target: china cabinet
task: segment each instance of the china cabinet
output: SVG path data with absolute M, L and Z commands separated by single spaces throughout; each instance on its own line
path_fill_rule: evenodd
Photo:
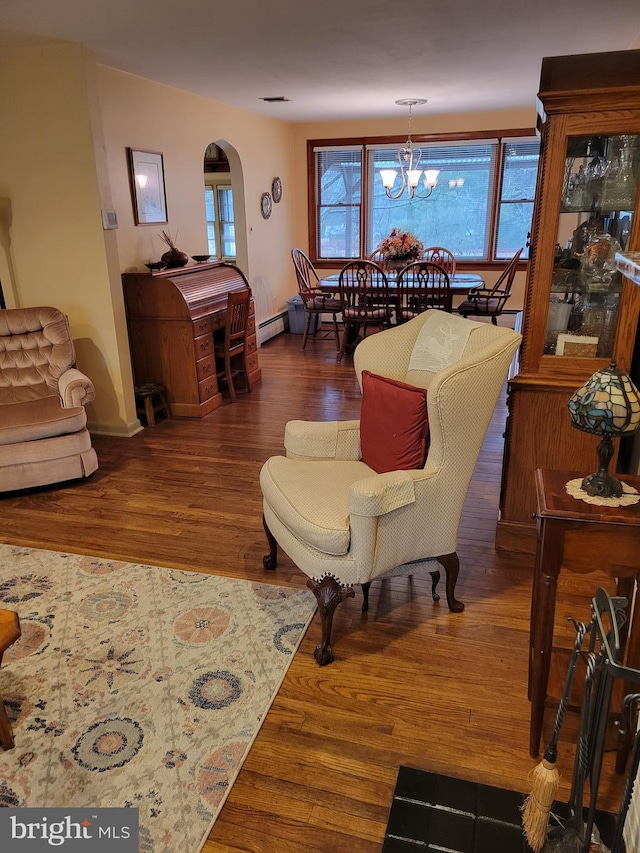
M 631 370 L 640 306 L 640 288 L 619 271 L 615 256 L 640 249 L 640 50 L 543 58 L 538 103 L 538 124 L 541 137 L 541 152 L 531 237 L 531 250 L 526 287 L 519 371 L 508 382 L 508 415 L 496 547 L 506 550 L 535 551 L 536 530 L 533 518 L 536 502 L 534 471 L 538 468 L 591 472 L 596 464 L 596 437 L 573 429 L 566 404 L 570 396 L 594 371 L 615 359 L 620 368 Z

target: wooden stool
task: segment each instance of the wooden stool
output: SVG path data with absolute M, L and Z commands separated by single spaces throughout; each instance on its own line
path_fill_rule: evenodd
M 6 610 L 0 610 L 0 665 L 4 651 L 8 648 L 20 637 L 21 633 L 18 614 L 14 611 Z M 5 750 L 13 749 L 14 745 L 14 741 L 11 728 L 1 694 L 0 696 L 0 743 Z
M 154 427 L 156 424 L 155 413 L 163 411 L 167 417 L 170 417 L 170 412 L 165 392 L 164 386 L 153 383 L 147 383 L 134 386 L 137 414 L 145 416 L 147 426 Z

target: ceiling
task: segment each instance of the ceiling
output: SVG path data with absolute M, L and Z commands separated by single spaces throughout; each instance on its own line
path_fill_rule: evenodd
M 40 44 L 46 41 L 71 41 L 89 46 L 100 63 L 212 99 L 293 122 L 398 117 L 398 98 L 428 98 L 428 104 L 414 111 L 441 113 L 534 106 L 543 56 L 640 48 L 640 2 L 636 0 L 420 0 L 404 4 L 380 0 L 192 0 L 2 0 L 0 7 L 0 47 Z M 265 103 L 261 97 L 286 96 L 288 103 Z

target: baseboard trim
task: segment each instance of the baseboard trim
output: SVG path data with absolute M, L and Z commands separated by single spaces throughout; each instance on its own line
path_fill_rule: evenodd
M 92 435 L 102 435 L 116 437 L 131 437 L 142 431 L 143 427 L 139 419 L 134 421 L 120 426 L 110 425 L 88 424 L 87 428 Z

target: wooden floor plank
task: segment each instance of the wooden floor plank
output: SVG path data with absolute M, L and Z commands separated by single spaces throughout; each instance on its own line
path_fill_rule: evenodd
M 334 664 L 320 669 L 311 656 L 321 633 L 314 619 L 203 851 L 212 853 L 379 853 L 399 764 L 403 764 L 523 791 L 535 762 L 528 755 L 529 704 L 526 697 L 532 557 L 497 554 L 494 547 L 506 409 L 503 398 L 497 407 L 470 487 L 459 535 L 460 574 L 457 595 L 467 606 L 462 614 L 449 613 L 440 583 L 441 602 L 433 603 L 429 579 L 395 578 L 371 585 L 369 613 L 361 613 L 361 592 L 337 608 L 334 625 Z M 87 481 L 2 497 L 0 539 L 4 542 L 204 572 L 303 588 L 307 580 L 284 553 L 275 572 L 265 573 L 261 560 L 267 549 L 261 522 L 260 466 L 269 455 L 282 452 L 283 428 L 289 419 L 322 420 L 358 418 L 361 398 L 350 359 L 337 366 L 331 342 L 310 342 L 303 354 L 299 335 L 281 334 L 259 350 L 263 379 L 250 395 L 243 393 L 202 419 L 167 419 L 129 439 L 93 436 L 101 468 Z M 589 576 L 561 575 L 555 626 L 555 645 L 571 647 L 573 639 L 567 616 L 588 620 L 591 595 L 606 578 L 598 573 Z M 578 715 L 567 713 L 557 761 L 563 774 L 562 791 L 568 795 Z M 616 809 L 624 780 L 613 772 L 613 756 L 607 753 L 601 789 L 601 807 Z M 542 740 L 550 738 L 556 709 L 549 704 Z

